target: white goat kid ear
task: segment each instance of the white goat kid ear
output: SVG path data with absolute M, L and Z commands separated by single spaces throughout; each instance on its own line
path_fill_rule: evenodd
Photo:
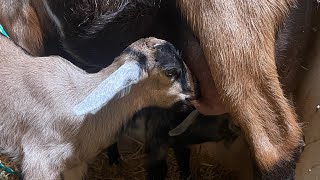
M 107 104 L 114 98 L 118 95 L 120 95 L 116 98 L 120 98 L 129 93 L 131 86 L 135 84 L 140 80 L 142 70 L 137 62 L 129 62 L 124 64 L 103 81 L 83 100 L 78 104 L 74 106 L 73 110 L 76 115 L 85 115 L 89 113 L 94 114 Z
M 183 122 L 182 122 L 175 128 L 170 131 L 169 130 L 169 135 L 172 136 L 176 136 L 180 135 L 185 132 L 188 128 L 190 126 L 194 123 L 197 118 L 199 114 L 200 113 L 196 110 L 193 111 L 187 116 Z

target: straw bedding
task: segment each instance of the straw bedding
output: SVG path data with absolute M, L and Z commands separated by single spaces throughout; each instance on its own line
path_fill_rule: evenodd
M 119 166 L 114 166 L 116 165 L 110 166 L 108 163 L 108 157 L 103 152 L 97 157 L 95 162 L 89 166 L 88 179 L 91 180 L 144 180 L 146 175 L 146 171 L 144 167 L 145 161 L 144 149 L 143 144 L 133 139 L 127 139 L 119 144 L 119 148 L 122 160 Z M 199 150 L 196 150 L 196 148 L 192 148 L 192 153 L 190 161 L 192 174 L 194 179 L 209 180 L 228 180 L 237 179 L 231 170 L 224 168 L 218 164 L 210 157 L 205 157 L 199 154 Z M 167 161 L 168 161 L 168 171 L 167 180 L 178 180 L 179 178 L 178 167 L 176 163 L 174 155 L 172 150 L 170 150 Z M 2 163 L 11 168 L 17 171 L 17 166 L 6 157 L 0 154 L 0 159 Z M 17 180 L 18 178 L 13 175 L 9 175 L 7 180 Z M 0 175 L 0 180 L 5 180 L 7 178 L 2 178 L 2 179 Z

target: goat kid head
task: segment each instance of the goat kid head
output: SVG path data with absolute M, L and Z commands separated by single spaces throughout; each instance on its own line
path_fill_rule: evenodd
M 234 124 L 231 120 L 230 115 L 226 113 L 221 115 L 205 116 L 201 114 L 196 110 L 194 110 L 186 117 L 184 121 L 180 123 L 177 127 L 169 131 L 169 135 L 181 139 L 187 139 L 190 144 L 198 144 L 209 141 L 217 142 L 223 140 L 225 145 L 225 146 L 229 147 L 240 134 L 240 128 Z
M 180 107 L 185 108 L 193 97 L 194 87 L 192 81 L 191 73 L 181 59 L 180 55 L 172 44 L 166 41 L 155 38 L 145 38 L 137 41 L 128 46 L 119 57 L 118 56 L 111 65 L 112 68 L 108 67 L 101 71 L 102 75 L 106 73 L 102 71 L 114 70 L 109 77 L 102 82 L 81 102 L 74 107 L 74 112 L 78 115 L 83 115 L 89 113 L 95 113 L 111 100 L 115 98 L 118 99 L 125 96 L 130 93 L 130 96 L 135 97 L 137 102 L 145 103 L 149 104 L 137 104 L 140 106 L 154 106 L 166 108 L 171 107 Z

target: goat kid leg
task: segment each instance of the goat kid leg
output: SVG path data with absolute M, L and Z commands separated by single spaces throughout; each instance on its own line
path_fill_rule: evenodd
M 191 152 L 189 148 L 188 147 L 180 146 L 173 146 L 173 148 L 177 162 L 179 168 L 180 174 L 180 179 L 185 180 L 191 180 L 190 163 L 190 156 Z
M 116 141 L 115 143 L 108 147 L 106 151 L 107 154 L 109 159 L 109 165 L 114 165 L 112 164 L 118 165 L 120 164 L 120 160 L 121 161 L 119 152 L 118 148 L 118 144 Z
M 61 173 L 60 168 L 56 167 L 52 167 L 49 163 L 51 162 L 45 158 L 49 158 L 41 154 L 41 152 L 31 151 L 25 151 L 25 154 L 22 163 L 22 175 L 24 180 L 61 180 Z
M 220 94 L 222 101 L 233 118 L 241 128 L 245 134 L 253 155 L 259 168 L 263 173 L 263 179 L 285 179 L 292 176 L 294 172 L 295 163 L 300 153 L 300 148 L 302 145 L 302 136 L 295 112 L 284 96 L 278 78 L 275 62 L 275 35 L 279 26 L 283 21 L 291 6 L 294 5 L 294 0 L 276 1 L 278 0 L 265 1 L 245 0 L 241 1 L 231 0 L 222 1 L 218 0 L 199 1 L 195 0 L 177 0 L 183 15 L 191 27 L 195 35 L 198 37 L 218 92 Z
M 147 179 L 150 180 L 163 180 L 166 178 L 167 172 L 167 164 L 166 160 L 168 152 L 169 146 L 167 143 L 162 144 L 152 143 L 151 143 L 147 141 L 146 144 L 147 164 L 147 169 L 148 175 Z

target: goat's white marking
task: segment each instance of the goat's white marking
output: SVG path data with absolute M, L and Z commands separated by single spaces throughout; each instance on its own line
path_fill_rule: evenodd
M 140 77 L 141 71 L 142 71 L 140 67 L 137 63 L 133 62 L 129 62 L 124 64 L 107 78 L 98 85 L 85 99 L 78 104 L 74 106 L 73 110 L 76 115 L 84 115 L 90 113 L 94 114 L 98 111 L 112 99 L 116 96 L 115 95 L 122 92 L 122 90 L 128 90 L 132 85 L 137 83 Z

